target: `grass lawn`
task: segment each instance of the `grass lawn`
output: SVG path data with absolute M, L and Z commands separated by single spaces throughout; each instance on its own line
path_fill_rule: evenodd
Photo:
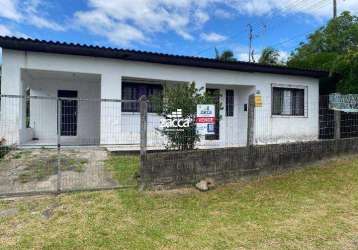
M 138 192 L 134 189 L 102 192 L 66 194 L 55 197 L 26 198 L 13 201 L 0 201 L 0 248 L 11 249 L 19 248 L 70 249 L 216 249 L 236 249 L 245 248 L 268 249 L 286 248 L 293 249 L 309 249 L 318 248 L 343 249 L 358 248 L 358 156 L 347 156 L 339 159 L 323 162 L 304 169 L 247 183 L 240 183 L 223 186 L 206 193 L 201 193 L 193 189 L 159 192 Z M 124 176 L 132 176 L 139 161 L 134 157 L 117 157 L 110 162 L 115 170 L 129 168 Z M 12 209 L 17 215 L 1 216 L 1 211 Z M 118 178 L 125 178 L 118 173 Z

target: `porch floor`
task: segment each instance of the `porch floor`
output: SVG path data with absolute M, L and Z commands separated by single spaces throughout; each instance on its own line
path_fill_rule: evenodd
M 81 145 L 74 143 L 69 143 L 65 142 L 67 143 L 61 144 L 61 147 L 70 148 L 79 148 L 84 147 L 88 148 L 95 147 L 99 147 L 107 149 L 107 151 L 112 153 L 119 152 L 117 153 L 134 152 L 140 152 L 140 144 L 129 144 L 107 145 Z M 53 140 L 32 140 L 34 141 L 29 141 L 20 145 L 18 148 L 57 148 L 57 142 Z M 197 148 L 200 149 L 208 149 L 223 148 L 238 147 L 242 147 L 245 145 L 233 144 L 224 145 L 222 144 L 211 144 L 207 145 L 198 145 Z M 155 145 L 157 146 L 148 146 L 147 149 L 149 151 L 162 151 L 166 150 L 165 146 Z

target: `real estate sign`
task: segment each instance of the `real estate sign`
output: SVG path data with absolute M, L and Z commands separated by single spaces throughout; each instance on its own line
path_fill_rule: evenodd
M 197 134 L 202 135 L 206 135 L 215 134 L 214 128 L 216 119 L 215 116 L 215 105 L 197 105 L 196 129 Z

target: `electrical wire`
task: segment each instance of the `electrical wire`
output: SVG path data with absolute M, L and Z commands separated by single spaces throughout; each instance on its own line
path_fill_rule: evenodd
M 307 11 L 308 10 L 313 13 L 316 11 L 321 9 L 331 3 L 330 2 L 329 0 L 320 0 L 317 2 L 310 2 L 307 6 L 306 0 L 295 0 L 280 8 L 281 11 L 286 11 L 294 9 L 296 13 L 297 12 L 302 12 L 306 10 Z M 223 47 L 228 42 L 224 42 L 219 45 L 209 47 L 198 52 L 196 55 L 199 55 L 205 52 L 214 48 Z M 276 45 L 279 45 L 285 43 L 289 41 L 290 41 L 298 36 L 308 35 L 309 33 L 304 32 L 306 33 L 302 34 L 299 34 L 289 38 L 284 41 L 286 42 L 281 42 Z M 277 24 L 273 26 L 270 26 L 270 32 L 278 27 L 281 27 L 281 24 Z M 241 35 L 243 34 L 241 33 L 237 34 L 237 35 L 229 37 L 230 41 Z M 258 24 L 259 20 L 251 24 L 253 25 Z M 265 31 L 263 30 L 259 30 L 258 33 Z

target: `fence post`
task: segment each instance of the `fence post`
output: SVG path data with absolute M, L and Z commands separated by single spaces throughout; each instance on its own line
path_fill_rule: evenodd
M 139 100 L 140 108 L 140 180 L 141 178 L 140 189 L 141 191 L 144 190 L 144 183 L 142 180 L 143 176 L 144 162 L 146 156 L 147 150 L 147 118 L 148 104 L 146 96 L 141 96 Z
M 57 193 L 59 194 L 61 191 L 61 121 L 62 117 L 61 110 L 61 99 L 58 98 L 57 101 Z
M 334 121 L 335 125 L 334 134 L 334 139 L 340 139 L 341 137 L 341 111 L 337 110 L 335 110 L 334 113 Z
M 140 104 L 140 155 L 141 157 L 145 156 L 147 149 L 147 111 L 148 105 L 146 96 L 141 96 L 139 100 Z
M 254 143 L 254 136 L 255 118 L 255 94 L 251 94 L 249 97 L 248 104 L 248 115 L 247 134 L 247 146 L 252 146 Z

